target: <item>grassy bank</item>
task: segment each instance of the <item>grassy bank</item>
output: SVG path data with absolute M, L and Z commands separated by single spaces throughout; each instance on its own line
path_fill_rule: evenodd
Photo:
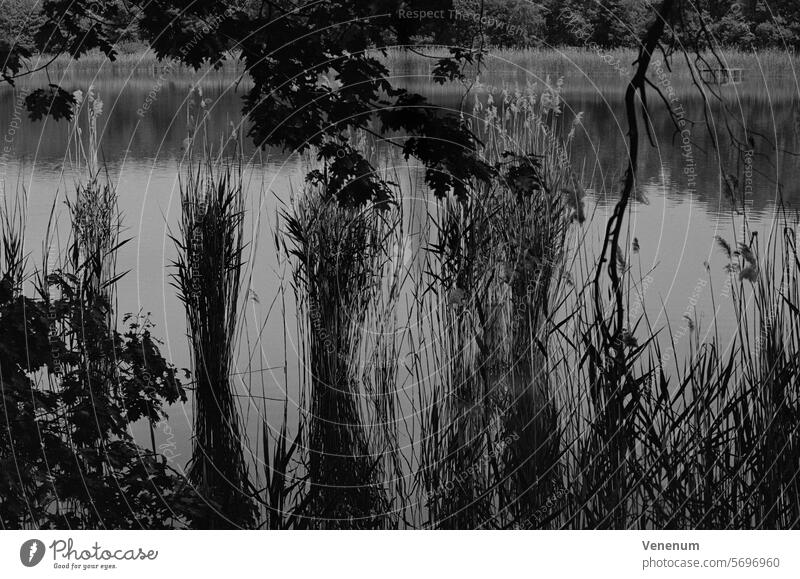
M 457 105 L 467 91 L 479 94 L 524 90 L 528 85 L 543 85 L 563 77 L 570 99 L 607 99 L 610 104 L 621 102 L 636 54 L 630 50 L 595 51 L 577 46 L 550 49 L 506 50 L 491 50 L 485 59 L 479 75 L 474 67 L 465 69 L 464 82 L 433 83 L 430 78 L 437 59 L 447 54 L 443 48 L 432 48 L 424 52 L 431 58 L 391 47 L 385 56 L 375 53 L 388 67 L 395 83 L 426 96 L 440 104 Z M 146 87 L 162 77 L 177 84 L 221 83 L 246 89 L 251 83 L 236 55 L 231 53 L 218 71 L 207 65 L 198 71 L 175 62 L 158 60 L 153 52 L 140 45 L 127 45 L 113 63 L 96 51 L 76 61 L 64 56 L 56 57 L 49 68 L 53 74 L 63 76 L 63 83 L 79 78 L 107 82 L 112 76 L 123 86 L 128 83 L 144 82 Z M 731 107 L 750 102 L 773 106 L 777 103 L 793 102 L 799 89 L 794 73 L 800 66 L 800 60 L 791 54 L 772 50 L 756 54 L 724 49 L 720 54 L 725 66 L 743 69 L 741 84 L 709 85 L 705 94 L 714 107 L 720 97 Z M 680 55 L 675 55 L 670 65 L 652 66 L 648 77 L 665 94 L 683 104 L 702 106 L 702 98 L 691 73 L 707 65 L 693 61 L 691 65 Z M 30 67 L 42 66 L 50 57 L 43 55 L 32 58 Z M 656 107 L 663 106 L 651 88 L 651 104 Z M 43 83 L 45 78 L 43 73 L 30 78 L 30 83 Z
M 36 54 L 29 59 L 30 68 L 37 68 L 47 64 L 50 69 L 56 72 L 70 70 L 78 71 L 91 70 L 127 70 L 141 68 L 162 70 L 167 65 L 177 73 L 183 73 L 195 72 L 192 68 L 171 59 L 159 60 L 155 52 L 143 43 L 123 43 L 115 46 L 117 54 L 112 62 L 101 51 L 94 49 L 77 60 L 68 55 Z M 228 53 L 219 72 L 240 71 L 244 68 L 238 61 L 236 53 Z M 200 70 L 213 68 L 209 66 Z
M 517 72 L 560 74 L 579 77 L 589 73 L 593 75 L 617 75 L 630 73 L 637 53 L 630 49 L 598 49 L 566 46 L 562 47 L 519 49 L 489 49 L 484 61 L 491 71 L 512 73 Z M 53 56 L 48 54 L 34 55 L 31 59 L 32 64 L 41 64 L 52 61 L 54 71 L 69 68 L 76 70 L 109 67 L 129 68 L 163 66 L 169 64 L 177 70 L 192 70 L 188 67 L 169 61 L 159 61 L 155 53 L 142 43 L 127 43 L 118 46 L 116 59 L 111 63 L 101 52 L 93 50 L 77 61 L 66 55 Z M 771 49 L 755 53 L 731 49 L 721 49 L 717 55 L 724 66 L 743 69 L 754 77 L 791 77 L 800 66 L 800 56 L 788 52 Z M 435 59 L 449 55 L 444 47 L 433 47 L 420 51 L 431 58 L 397 48 L 389 47 L 385 58 L 376 51 L 393 72 L 410 68 L 424 71 L 435 65 Z M 672 58 L 672 74 L 676 78 L 687 78 L 691 75 L 689 62 L 679 53 Z M 243 69 L 235 52 L 230 52 L 223 62 L 222 70 Z M 709 53 L 702 57 L 714 66 L 719 66 L 714 56 Z M 475 70 L 466 69 L 467 76 L 474 76 Z M 702 62 L 689 59 L 696 66 L 702 66 Z
M 586 71 L 604 74 L 618 74 L 618 69 L 626 73 L 630 72 L 637 53 L 631 49 L 596 49 L 584 47 L 554 47 L 548 48 L 513 49 L 489 49 L 485 62 L 491 70 L 545 72 L 553 73 L 561 70 L 566 74 L 580 76 Z M 721 49 L 717 55 L 725 67 L 742 68 L 768 77 L 779 76 L 792 76 L 792 71 L 797 69 L 800 64 L 800 56 L 787 52 L 771 49 L 754 53 L 731 49 Z M 409 64 L 414 65 L 430 59 L 396 48 L 389 48 L 386 61 L 393 70 Z M 690 57 L 689 62 L 679 53 L 672 57 L 673 74 L 680 76 L 690 76 L 690 62 L 694 62 L 695 57 Z M 435 64 L 434 58 L 444 57 L 449 53 L 442 47 L 433 47 L 421 52 L 433 58 L 429 60 Z M 717 66 L 716 58 L 710 53 L 701 55 L 704 60 Z M 695 65 L 703 65 L 698 61 Z

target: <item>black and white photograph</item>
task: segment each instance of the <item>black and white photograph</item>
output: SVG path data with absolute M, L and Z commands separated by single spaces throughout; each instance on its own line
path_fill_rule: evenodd
M 800 489 L 800 2 L 789 0 L 0 0 L 0 568 L 4 577 L 183 575 L 208 572 L 276 574 L 307 564 L 330 576 L 406 576 L 563 575 L 613 577 L 797 577 Z M 238 547 L 248 567 L 219 567 Z M 348 544 L 353 561 L 322 554 Z M 411 544 L 436 553 L 428 569 Z M 524 553 L 553 567 L 521 566 Z

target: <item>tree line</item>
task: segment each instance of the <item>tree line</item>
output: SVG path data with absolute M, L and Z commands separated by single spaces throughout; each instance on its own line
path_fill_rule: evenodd
M 433 0 L 427 4 L 431 9 L 417 19 L 421 25 L 415 40 L 440 44 L 469 46 L 480 42 L 487 46 L 509 48 L 581 46 L 589 43 L 606 48 L 637 47 L 639 35 L 653 17 L 653 11 L 648 3 L 635 0 L 462 0 L 444 3 Z M 686 12 L 682 34 L 697 34 L 703 26 L 718 47 L 748 50 L 755 48 L 796 48 L 800 42 L 800 4 L 793 0 L 698 0 Z M 46 17 L 43 13 L 43 3 L 37 0 L 7 0 L 0 16 L 0 42 L 34 48 L 32 34 Z M 139 27 L 140 13 L 118 0 L 105 2 L 108 11 L 116 13 L 118 23 L 129 22 L 119 27 L 119 44 L 146 40 Z M 235 4 L 255 14 L 261 9 L 261 2 L 246 0 Z M 384 8 L 389 11 L 403 10 L 407 2 L 391 2 Z M 302 4 L 280 0 L 273 5 Z M 400 39 L 388 37 L 387 42 Z M 448 10 L 440 10 L 447 3 Z
M 533 2 L 528 0 L 456 0 L 456 9 L 480 15 L 482 19 L 459 19 L 470 24 L 458 27 L 461 41 L 466 42 L 482 33 L 484 41 L 491 46 L 511 48 L 578 46 L 591 43 L 607 48 L 638 47 L 640 35 L 654 17 L 654 12 L 650 3 L 637 0 L 542 0 Z M 682 12 L 684 21 L 676 40 L 691 34 L 694 40 L 702 32 L 706 32 L 718 47 L 748 50 L 755 48 L 796 48 L 800 42 L 800 3 L 792 0 L 697 0 L 691 9 Z

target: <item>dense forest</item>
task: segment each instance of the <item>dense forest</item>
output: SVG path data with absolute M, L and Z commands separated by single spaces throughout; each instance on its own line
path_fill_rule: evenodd
M 636 0 L 456 0 L 450 8 L 438 11 L 435 16 L 418 18 L 427 21 L 420 28 L 420 40 L 443 44 L 468 45 L 482 34 L 482 41 L 497 47 L 518 47 L 579 46 L 592 43 L 606 48 L 633 47 L 653 13 L 650 3 Z M 699 0 L 692 4 L 697 8 L 695 22 L 685 22 L 685 29 L 697 28 L 702 21 L 718 46 L 742 49 L 761 48 L 796 48 L 800 42 L 800 3 L 790 0 Z M 32 45 L 30 35 L 40 20 L 43 3 L 36 0 L 7 0 L 0 15 L 0 38 L 11 44 Z M 140 40 L 135 17 L 126 29 L 120 28 L 119 43 L 124 44 Z M 121 0 L 113 0 L 107 4 L 118 4 L 120 19 L 132 18 Z M 262 2 L 246 0 L 242 5 L 255 12 L 261 10 Z M 435 13 L 442 2 L 431 0 L 431 11 Z M 447 21 L 457 22 L 458 26 L 447 25 Z
M 512 22 L 517 26 L 510 35 L 507 26 L 486 26 L 484 31 L 493 45 L 510 47 L 577 46 L 591 42 L 606 48 L 637 46 L 639 35 L 653 15 L 651 3 L 638 0 L 543 0 L 536 2 L 521 0 L 459 0 L 466 10 L 482 12 L 488 17 L 483 21 L 490 24 L 498 22 Z M 693 3 L 693 21 L 680 28 L 690 31 L 705 25 L 718 46 L 742 49 L 776 47 L 796 47 L 800 38 L 800 3 L 790 0 L 699 0 Z

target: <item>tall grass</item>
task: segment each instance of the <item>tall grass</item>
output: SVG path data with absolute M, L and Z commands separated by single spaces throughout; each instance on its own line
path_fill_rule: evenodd
M 781 209 L 774 229 L 762 238 L 750 231 L 745 214 L 731 241 L 718 240 L 725 255 L 737 332 L 731 344 L 723 344 L 714 330 L 703 340 L 697 320 L 689 322 L 691 339 L 686 357 L 672 366 L 663 351 L 675 336 L 631 311 L 630 300 L 643 285 L 631 265 L 636 253 L 618 247 L 613 265 L 626 292 L 625 327 L 611 333 L 609 286 L 594 286 L 598 259 L 582 238 L 584 177 L 573 170 L 570 146 L 574 130 L 560 119 L 560 81 L 477 97 L 466 121 L 484 145 L 485 158 L 502 176 L 491 184 L 473 184 L 467 200 L 434 200 L 418 216 L 416 235 L 427 242 L 417 270 L 406 263 L 407 221 L 401 197 L 381 207 L 343 208 L 323 188 L 305 187 L 282 216 L 280 248 L 290 256 L 298 317 L 302 392 L 295 439 L 288 439 L 288 411 L 268 462 L 269 527 L 332 528 L 796 528 L 800 517 L 797 377 L 800 373 L 800 297 L 797 216 Z M 182 208 L 175 281 L 186 310 L 194 376 L 195 428 L 190 478 L 208 504 L 197 526 L 227 528 L 259 525 L 243 445 L 244 435 L 232 381 L 240 316 L 244 237 L 244 192 L 239 171 L 206 162 L 181 181 Z M 96 143 L 90 129 L 88 149 L 79 154 L 91 175 L 70 207 L 74 234 L 67 271 L 80 277 L 79 288 L 104 316 L 111 315 L 120 224 L 115 190 L 98 172 Z M 0 290 L 20 287 L 22 272 L 21 244 L 15 216 L 6 213 L 2 239 L 4 272 Z M 83 354 L 69 363 L 90 368 L 92 377 L 104 376 L 101 387 L 114 388 L 111 365 L 93 358 L 90 346 L 77 343 L 69 349 Z M 91 92 L 86 97 L 91 128 L 101 110 Z
M 739 331 L 731 344 L 722 344 L 715 329 L 702 340 L 698 320 L 689 322 L 690 344 L 684 360 L 671 365 L 663 350 L 676 340 L 669 327 L 657 328 L 629 306 L 645 283 L 635 275 L 636 249 L 615 248 L 614 267 L 625 294 L 624 327 L 613 331 L 616 315 L 609 285 L 595 278 L 598 258 L 582 236 L 584 177 L 574 172 L 570 148 L 576 126 L 562 126 L 559 81 L 478 98 L 467 121 L 485 146 L 486 159 L 497 167 L 501 178 L 493 184 L 474 184 L 467 200 L 431 200 L 427 212 L 417 210 L 416 236 L 427 241 L 418 269 L 397 267 L 407 221 L 396 207 L 344 209 L 322 189 L 307 187 L 283 215 L 280 245 L 293 264 L 292 286 L 297 302 L 302 392 L 295 440 L 282 429 L 269 464 L 271 527 L 358 528 L 665 528 L 796 528 L 800 507 L 796 475 L 798 460 L 800 297 L 796 243 L 797 216 L 782 212 L 780 225 L 763 241 L 743 223 L 734 242 L 719 241 L 729 260 L 730 292 Z
M 5 420 L 0 455 L 6 471 L 10 464 L 22 465 L 7 482 L 0 505 L 2 525 L 59 528 L 167 528 L 188 525 L 196 501 L 186 491 L 185 480 L 170 467 L 166 457 L 137 445 L 131 432 L 140 419 L 152 423 L 167 418 L 161 407 L 183 397 L 175 369 L 161 356 L 148 319 L 127 315 L 122 333 L 117 327 L 114 287 L 123 274 L 117 272 L 116 255 L 120 248 L 121 223 L 114 185 L 100 174 L 96 164 L 88 165 L 68 203 L 70 221 L 64 245 L 54 243 L 59 233 L 55 202 L 45 239 L 43 267 L 34 273 L 33 296 L 24 293 L 27 276 L 24 242 L 25 211 L 18 198 L 15 205 L 5 201 L 0 222 L 2 250 L 0 292 L 3 343 L 2 384 Z M 80 160 L 97 160 L 96 120 L 102 110 L 102 102 L 90 92 L 88 142 L 73 126 L 71 146 L 81 143 Z
M 429 510 L 428 525 L 439 528 L 504 528 L 528 522 L 561 485 L 559 468 L 560 434 L 552 388 L 547 373 L 550 310 L 557 304 L 561 291 L 564 238 L 574 214 L 582 213 L 582 202 L 573 187 L 579 186 L 569 164 L 570 132 L 564 140 L 560 117 L 560 82 L 540 89 L 529 85 L 524 91 L 506 91 L 498 100 L 477 98 L 468 123 L 484 144 L 486 160 L 500 168 L 501 180 L 488 186 L 474 185 L 474 193 L 465 204 L 447 199 L 430 213 L 433 241 L 428 256 L 428 291 L 416 293 L 432 336 L 417 374 L 427 377 L 420 391 L 422 415 L 420 486 L 425 489 Z
M 632 72 L 637 53 L 635 49 L 619 48 L 596 50 L 579 46 L 574 47 L 565 46 L 544 48 L 506 49 L 493 48 L 484 59 L 484 63 L 495 69 L 499 68 L 509 71 L 523 71 L 527 74 L 554 74 L 582 76 L 586 73 L 594 74 L 599 73 L 619 77 L 619 71 L 605 63 L 609 61 L 619 64 L 622 69 Z M 714 50 L 728 68 L 743 68 L 750 74 L 771 77 L 787 75 L 800 64 L 800 60 L 796 54 L 778 49 L 759 50 L 755 58 L 753 52 L 726 48 Z M 385 60 L 392 69 L 430 64 L 430 72 L 438 59 L 449 55 L 446 47 L 433 47 L 424 52 L 433 58 L 423 58 L 402 49 L 389 49 Z M 673 73 L 676 77 L 687 78 L 691 75 L 690 64 L 682 59 L 674 59 Z M 716 57 L 709 52 L 700 55 L 709 64 L 717 62 Z M 704 66 L 703 61 L 696 61 L 693 66 Z M 718 63 L 711 66 L 718 67 Z
M 689 321 L 692 342 L 683 364 L 670 368 L 662 349 L 674 340 L 670 332 L 651 327 L 646 315 L 624 315 L 628 325 L 615 334 L 609 331 L 607 288 L 593 289 L 597 258 L 577 234 L 573 247 L 566 243 L 570 218 L 582 222 L 582 185 L 569 164 L 569 128 L 552 131 L 542 108 L 557 105 L 557 97 L 520 102 L 522 95 L 508 91 L 498 102 L 477 100 L 472 125 L 496 160 L 506 164 L 503 183 L 478 191 L 465 203 L 443 202 L 429 216 L 436 240 L 428 254 L 428 291 L 417 291 L 419 324 L 427 324 L 430 334 L 419 336 L 416 374 L 420 380 L 417 412 L 422 416 L 419 442 L 420 484 L 427 501 L 428 525 L 436 527 L 651 528 L 794 528 L 798 523 L 797 460 L 798 261 L 795 242 L 796 218 L 784 214 L 763 248 L 744 222 L 745 239 L 731 245 L 720 243 L 729 258 L 730 292 L 739 330 L 733 344 L 721 344 L 717 328 L 702 342 L 696 320 Z M 644 282 L 634 277 L 631 252 L 617 248 L 614 266 L 627 289 L 626 304 Z M 553 135 L 567 134 L 567 145 Z
M 237 326 L 239 319 L 243 248 L 244 197 L 239 169 L 229 167 L 217 168 L 206 162 L 192 169 L 181 183 L 181 220 L 179 233 L 175 240 L 178 251 L 174 281 L 186 311 L 194 380 L 194 426 L 192 459 L 189 466 L 189 478 L 208 502 L 203 524 L 207 528 L 232 528 L 252 526 L 255 516 L 255 506 L 242 446 L 242 433 L 232 377 L 234 373 Z
M 566 386 L 559 402 L 566 420 L 563 466 L 570 489 L 554 516 L 555 526 L 567 528 L 743 528 L 796 528 L 800 498 L 796 484 L 798 404 L 797 391 L 797 285 L 798 265 L 795 242 L 797 218 L 781 210 L 763 248 L 748 227 L 746 215 L 741 217 L 744 239 L 731 244 L 720 238 L 720 249 L 728 258 L 729 292 L 735 311 L 737 332 L 730 343 L 721 343 L 716 326 L 702 339 L 697 319 L 686 320 L 691 339 L 683 363 L 670 364 L 662 349 L 676 342 L 670 327 L 659 333 L 644 315 L 632 320 L 630 327 L 623 329 L 618 347 L 623 356 L 618 362 L 602 355 L 606 310 L 605 303 L 599 309 L 585 281 L 571 292 L 551 371 Z M 620 251 L 617 266 L 633 290 L 641 285 L 627 265 L 630 256 Z
M 125 71 L 137 68 L 157 68 L 160 72 L 167 68 L 183 74 L 195 74 L 195 70 L 191 67 L 171 59 L 160 60 L 153 50 L 149 49 L 145 43 L 129 42 L 115 45 L 116 54 L 115 59 L 111 60 L 98 49 L 93 49 L 77 60 L 66 54 L 60 54 L 56 55 L 44 53 L 36 53 L 29 59 L 31 70 L 40 67 L 47 63 L 50 71 L 63 72 L 67 69 L 73 71 L 105 69 Z M 244 71 L 244 66 L 237 61 L 238 53 L 234 52 L 227 52 L 221 67 L 225 72 Z
M 381 528 L 387 524 L 388 508 L 381 467 L 386 440 L 372 438 L 364 406 L 365 386 L 363 380 L 365 326 L 371 311 L 375 311 L 376 289 L 382 287 L 385 221 L 381 210 L 376 208 L 352 209 L 340 206 L 336 199 L 317 188 L 308 188 L 284 217 L 287 247 L 294 260 L 293 284 L 300 314 L 300 332 L 305 350 L 301 358 L 307 382 L 302 409 L 301 430 L 306 434 L 307 456 L 303 459 L 309 481 L 303 513 L 307 525 L 316 528 Z M 386 402 L 385 393 L 379 390 L 373 394 Z

